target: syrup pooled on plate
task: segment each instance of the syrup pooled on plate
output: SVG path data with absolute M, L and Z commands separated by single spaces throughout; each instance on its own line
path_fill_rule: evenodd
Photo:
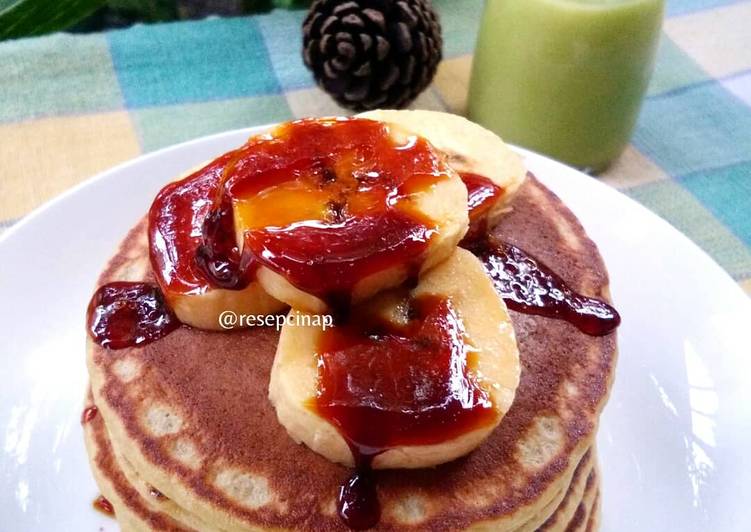
M 89 422 L 95 418 L 98 414 L 98 409 L 94 404 L 84 409 L 82 413 L 81 420 L 82 425 Z
M 436 223 L 420 213 L 413 200 L 414 195 L 449 177 L 439 156 L 423 138 L 411 137 L 397 143 L 383 123 L 363 119 L 299 120 L 279 127 L 273 134 L 248 143 L 225 174 L 225 192 L 233 201 L 236 226 L 244 231 L 244 245 L 256 261 L 282 276 L 300 290 L 313 294 L 335 308 L 348 307 L 354 286 L 363 279 L 394 266 L 406 266 L 409 273 L 419 271 L 429 242 L 435 232 Z
M 378 454 L 398 446 L 438 444 L 495 421 L 497 414 L 488 395 L 470 374 L 473 352 L 465 343 L 463 325 L 448 299 L 431 295 L 422 295 L 409 301 L 408 321 L 402 324 L 363 314 L 353 315 L 350 320 L 323 332 L 318 345 L 318 388 L 310 407 L 337 428 L 349 445 L 355 459 L 356 469 L 340 491 L 339 510 L 342 519 L 352 528 L 368 528 L 378 521 L 379 511 L 371 463 Z
M 151 284 L 136 282 L 114 282 L 102 286 L 94 293 L 89 304 L 87 315 L 88 331 L 93 340 L 103 347 L 110 349 L 119 349 L 147 344 L 165 336 L 181 325 L 178 319 L 165 303 L 164 298 L 159 288 Z
M 110 501 L 104 497 L 105 496 L 100 495 L 92 502 L 92 506 L 97 510 L 106 515 L 110 516 L 114 516 L 115 512 L 113 507 Z
M 497 240 L 489 234 L 485 216 L 502 191 L 487 178 L 474 174 L 465 174 L 461 176 L 468 190 L 468 205 L 470 220 L 470 230 L 460 245 L 473 252 L 481 260 L 497 291 L 511 310 L 565 320 L 586 334 L 600 336 L 610 333 L 620 324 L 620 317 L 615 309 L 603 301 L 582 295 L 573 290 L 551 270 L 536 259 L 517 247 Z
M 156 488 L 152 486 L 149 486 L 149 492 L 150 496 L 157 500 L 166 500 L 167 498 L 163 493 Z

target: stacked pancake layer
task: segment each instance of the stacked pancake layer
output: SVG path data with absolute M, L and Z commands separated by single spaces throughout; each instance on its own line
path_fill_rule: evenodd
M 136 530 L 260 530 L 265 529 L 336 530 L 345 528 L 336 514 L 335 500 L 346 469 L 291 441 L 267 400 L 268 380 L 279 334 L 272 329 L 257 328 L 221 333 L 183 327 L 147 346 L 111 351 L 89 341 L 87 358 L 91 382 L 90 401 L 99 413 L 85 425 L 90 461 L 101 490 L 112 503 L 122 528 Z M 616 356 L 615 336 L 590 337 L 564 321 L 511 312 L 523 371 L 514 402 L 498 428 L 472 454 L 432 469 L 377 471 L 382 514 L 378 529 L 580 530 L 597 529 L 599 494 L 594 440 L 599 416 L 612 382 Z M 608 300 L 608 278 L 599 253 L 571 212 L 533 177 L 527 178 L 493 233 L 549 264 L 575 291 Z M 145 220 L 128 234 L 100 278 L 100 284 L 116 281 L 154 281 L 148 258 Z

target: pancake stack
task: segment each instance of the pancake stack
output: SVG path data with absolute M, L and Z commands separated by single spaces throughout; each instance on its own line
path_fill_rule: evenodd
M 110 502 L 122 530 L 347 530 L 337 513 L 336 498 L 350 468 L 330 461 L 290 438 L 269 399 L 269 382 L 280 333 L 266 326 L 220 332 L 182 326 L 152 343 L 115 350 L 103 347 L 88 337 L 87 358 L 91 387 L 86 400 L 84 430 L 92 471 L 103 496 Z M 597 530 L 599 522 L 599 471 L 594 443 L 599 417 L 612 384 L 616 359 L 616 335 L 592 336 L 563 320 L 510 310 L 522 370 L 512 405 L 500 423 L 480 445 L 469 454 L 434 467 L 411 469 L 381 469 L 374 471 L 381 509 L 377 530 Z M 567 207 L 532 175 L 527 175 L 491 230 L 492 236 L 521 248 L 552 269 L 573 291 L 605 301 L 609 299 L 607 272 L 596 247 Z M 120 281 L 157 283 L 149 258 L 148 219 L 143 219 L 126 235 L 100 277 L 99 286 Z

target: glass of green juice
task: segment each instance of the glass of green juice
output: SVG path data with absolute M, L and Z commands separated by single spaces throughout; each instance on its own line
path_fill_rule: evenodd
M 596 173 L 603 170 L 620 154 L 630 139 L 652 71 L 663 18 L 665 0 L 487 0 L 474 57 L 468 104 L 468 117 L 499 134 L 505 140 L 547 155 L 589 172 Z

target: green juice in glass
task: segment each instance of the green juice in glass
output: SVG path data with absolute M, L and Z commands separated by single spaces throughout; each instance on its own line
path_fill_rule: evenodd
M 471 119 L 495 131 L 507 141 L 543 153 L 577 167 L 593 172 L 601 171 L 618 156 L 629 141 L 652 70 L 664 12 L 664 0 L 487 0 L 474 58 L 470 88 L 468 114 Z

